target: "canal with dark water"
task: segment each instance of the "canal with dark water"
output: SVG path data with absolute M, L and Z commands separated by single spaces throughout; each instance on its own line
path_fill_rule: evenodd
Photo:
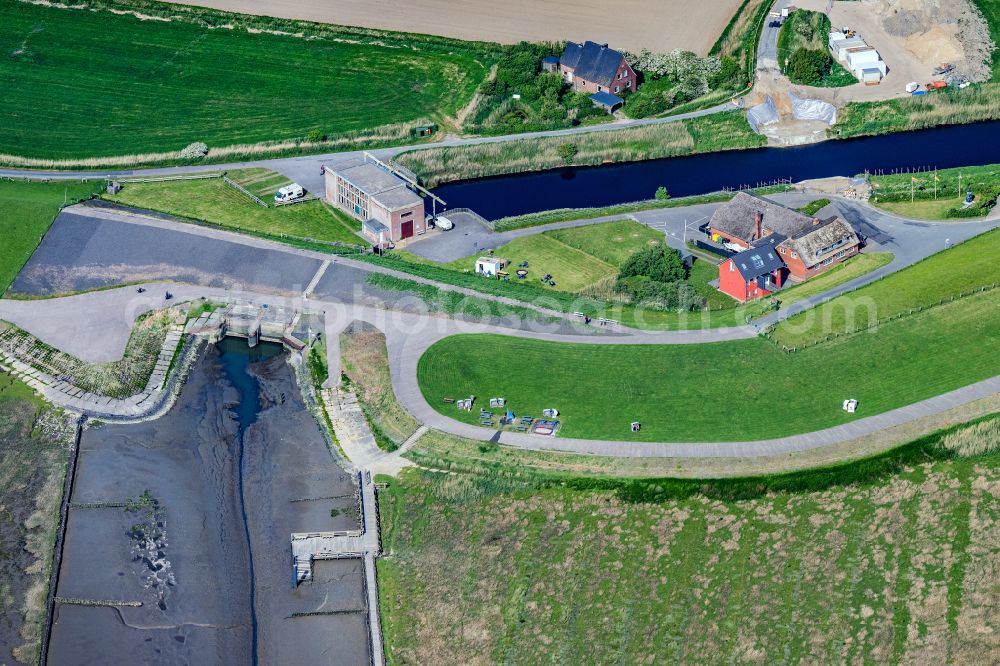
M 665 186 L 673 197 L 703 194 L 729 188 L 752 187 L 781 179 L 796 181 L 833 176 L 852 176 L 866 172 L 975 166 L 1000 162 L 1000 121 L 995 121 L 845 140 L 834 140 L 800 147 L 755 149 L 589 167 L 567 168 L 446 183 L 434 190 L 451 208 L 468 207 L 490 220 L 509 216 L 554 209 L 595 207 L 651 199 L 658 187 Z
M 290 533 L 359 528 L 353 478 L 337 465 L 316 422 L 305 405 L 288 358 L 280 346 L 264 344 L 250 350 L 245 340 L 227 338 L 215 346 L 209 346 L 194 366 L 172 409 L 158 420 L 138 424 L 106 425 L 85 430 L 81 442 L 57 592 L 65 601 L 57 603 L 49 652 L 49 664 L 272 664 L 301 663 L 358 665 L 370 663 L 365 607 L 364 576 L 361 560 L 321 561 L 314 568 L 314 581 L 297 586 L 292 583 Z

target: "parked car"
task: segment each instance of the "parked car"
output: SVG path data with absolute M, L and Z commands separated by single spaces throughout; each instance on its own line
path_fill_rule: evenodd
M 275 195 L 274 200 L 277 203 L 282 203 L 292 201 L 296 199 L 302 198 L 305 194 L 304 188 L 300 185 L 296 183 L 292 183 L 279 189 Z
M 436 228 L 447 231 L 454 228 L 454 223 L 447 218 L 442 216 L 437 216 L 433 221 Z

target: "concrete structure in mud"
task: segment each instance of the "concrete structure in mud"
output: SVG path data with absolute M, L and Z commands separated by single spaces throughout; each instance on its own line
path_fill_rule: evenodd
M 254 347 L 262 341 L 279 343 L 294 351 L 302 351 L 307 344 L 293 334 L 300 315 L 299 311 L 282 307 L 274 307 L 243 302 L 237 302 L 214 311 L 204 314 L 192 322 L 187 329 L 189 333 L 209 337 L 213 342 L 227 336 L 246 338 L 250 347 Z
M 291 533 L 292 574 L 294 585 L 307 584 L 312 580 L 313 561 L 328 559 L 362 559 L 364 563 L 368 617 L 372 662 L 377 666 L 384 664 L 384 654 L 378 604 L 375 558 L 380 552 L 379 523 L 375 488 L 369 472 L 357 472 L 358 494 L 361 529 L 331 532 Z

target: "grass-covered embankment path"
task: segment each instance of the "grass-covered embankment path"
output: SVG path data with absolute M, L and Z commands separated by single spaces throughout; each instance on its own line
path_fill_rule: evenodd
M 493 46 L 447 39 L 246 16 L 151 2 L 69 2 L 74 8 L 60 8 L 10 0 L 0 0 L 0 80 L 4 81 L 3 103 L 0 107 L 0 155 L 72 159 L 179 151 L 191 142 L 202 141 L 214 147 L 305 138 L 312 131 L 331 136 L 455 114 L 470 98 L 495 57 Z

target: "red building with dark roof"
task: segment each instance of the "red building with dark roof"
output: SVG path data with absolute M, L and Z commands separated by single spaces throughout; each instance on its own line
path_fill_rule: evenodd
M 559 61 L 559 71 L 574 90 L 579 92 L 620 94 L 626 90 L 635 90 L 637 86 L 637 77 L 634 70 L 619 51 L 609 48 L 607 44 L 598 44 L 587 40 L 583 45 L 569 41 Z

